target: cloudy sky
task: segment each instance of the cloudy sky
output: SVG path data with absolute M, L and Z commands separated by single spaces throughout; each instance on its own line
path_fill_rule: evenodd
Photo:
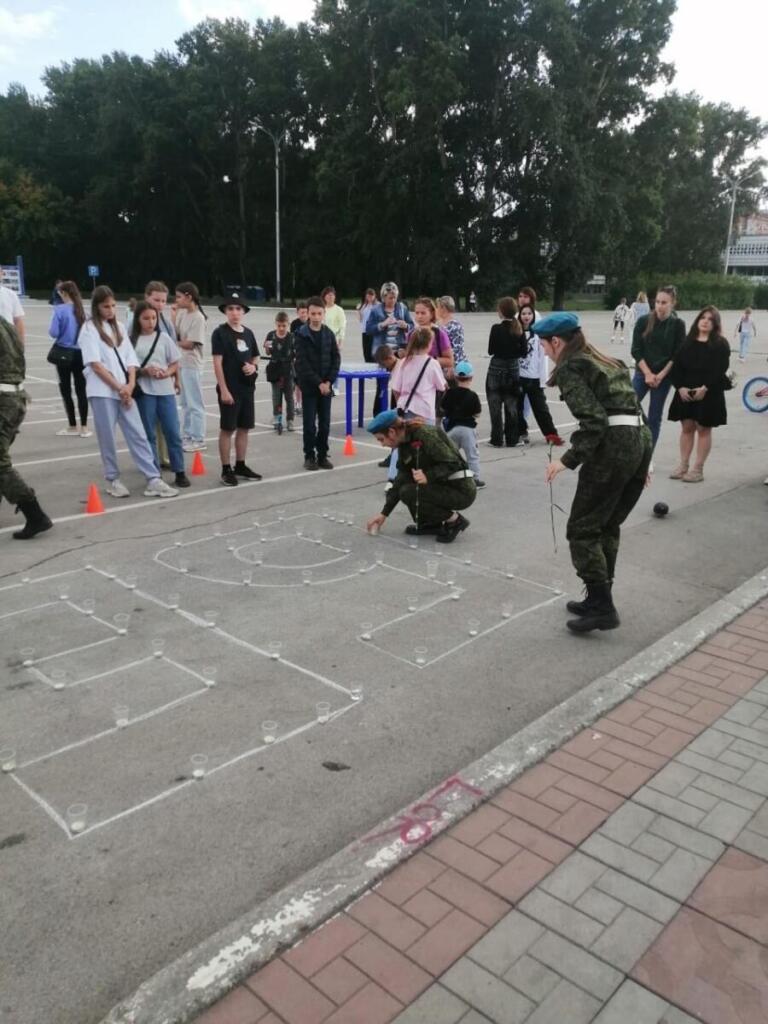
M 247 18 L 280 16 L 288 22 L 310 17 L 314 5 L 312 0 L 228 0 L 224 3 L 211 0 L 134 0 L 128 5 L 111 0 L 53 0 L 0 0 L 0 90 L 13 81 L 21 82 L 32 92 L 41 93 L 40 75 L 45 67 L 80 56 L 93 57 L 118 49 L 150 57 L 158 49 L 170 48 L 182 33 L 207 15 L 215 16 L 222 11 Z M 726 6 L 703 0 L 678 0 L 673 36 L 664 56 L 677 66 L 676 89 L 696 92 L 706 100 L 744 107 L 768 121 L 768 90 L 766 83 L 766 40 L 768 36 L 768 3 L 764 0 L 730 0 Z M 768 141 L 762 151 L 768 158 Z

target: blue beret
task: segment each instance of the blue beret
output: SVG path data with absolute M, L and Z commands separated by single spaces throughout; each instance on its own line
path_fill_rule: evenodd
M 367 431 L 373 434 L 378 433 L 383 433 L 395 423 L 398 418 L 398 413 L 396 409 L 381 411 L 377 416 L 370 420 L 367 425 Z
M 455 370 L 456 375 L 461 378 L 468 378 L 473 377 L 473 366 L 469 361 L 463 360 L 456 365 Z
M 580 328 L 580 321 L 576 314 L 569 312 L 553 312 L 535 321 L 530 327 L 533 332 L 543 338 L 547 339 L 569 333 Z

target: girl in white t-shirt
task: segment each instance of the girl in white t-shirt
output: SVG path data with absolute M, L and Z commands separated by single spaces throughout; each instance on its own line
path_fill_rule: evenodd
M 83 358 L 86 388 L 103 465 L 107 493 L 114 497 L 127 497 L 130 493 L 120 480 L 115 439 L 115 427 L 119 423 L 134 464 L 148 480 L 144 495 L 151 497 L 173 497 L 179 493 L 162 480 L 133 397 L 136 371 L 139 362 L 123 325 L 117 320 L 114 293 L 106 286 L 99 286 L 94 290 L 92 298 L 92 316 L 82 327 L 77 341 Z
M 433 342 L 432 328 L 423 326 L 416 328 L 411 332 L 403 358 L 398 361 L 391 374 L 390 387 L 397 400 L 403 419 L 418 417 L 434 426 L 437 393 L 445 391 L 447 386 L 443 370 L 437 360 L 427 353 Z M 393 448 L 387 478 L 393 481 L 397 473 L 397 448 Z

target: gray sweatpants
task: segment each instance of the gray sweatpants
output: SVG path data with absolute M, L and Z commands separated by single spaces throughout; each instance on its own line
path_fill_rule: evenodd
M 112 481 L 120 477 L 115 439 L 115 430 L 118 422 L 131 456 L 137 468 L 149 481 L 160 477 L 159 469 L 156 464 L 135 401 L 127 409 L 120 400 L 103 397 L 89 397 L 93 419 L 93 423 L 99 446 L 105 480 Z
M 479 479 L 480 475 L 480 471 L 477 441 L 476 429 L 461 425 L 457 425 L 447 431 L 447 435 L 456 446 L 458 448 L 463 451 L 469 467 L 475 479 Z

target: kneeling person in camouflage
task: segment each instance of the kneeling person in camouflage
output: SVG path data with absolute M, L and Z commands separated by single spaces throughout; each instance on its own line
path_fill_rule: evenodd
M 417 418 L 402 419 L 396 409 L 379 413 L 366 427 L 384 447 L 398 450 L 398 473 L 387 493 L 382 512 L 367 522 L 368 532 L 377 532 L 400 501 L 408 507 L 414 522 L 406 527 L 406 534 L 435 534 L 437 542 L 450 543 L 471 524 L 459 511 L 468 508 L 476 499 L 477 489 L 473 475 L 462 455 L 445 433 Z
M 23 344 L 14 326 L 0 316 L 0 495 L 25 515 L 26 525 L 12 534 L 15 539 L 28 539 L 52 527 L 52 522 L 40 507 L 33 490 L 12 467 L 10 449 L 25 416 L 28 398 L 24 389 L 25 363 Z

